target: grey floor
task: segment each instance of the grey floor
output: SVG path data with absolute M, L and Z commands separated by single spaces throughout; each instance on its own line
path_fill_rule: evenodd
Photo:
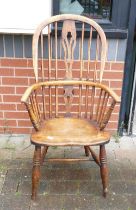
M 31 179 L 32 157 L 34 147 L 30 144 L 28 135 L 0 135 L 0 210 L 45 210 L 100 210 L 136 210 L 136 138 L 130 137 L 124 137 L 120 139 L 117 137 L 112 139 L 110 143 L 106 145 L 109 169 L 110 174 L 109 179 L 109 194 L 105 200 L 102 196 L 102 186 L 98 167 L 94 162 L 64 163 L 51 163 L 45 162 L 45 165 L 41 167 L 42 175 L 38 193 L 38 198 L 36 202 L 32 202 L 30 198 L 31 192 Z M 84 151 L 82 147 L 74 147 L 73 149 L 70 147 L 65 148 L 59 147 L 49 148 L 48 157 L 78 157 L 80 156 L 84 157 Z M 98 152 L 97 147 L 94 151 Z

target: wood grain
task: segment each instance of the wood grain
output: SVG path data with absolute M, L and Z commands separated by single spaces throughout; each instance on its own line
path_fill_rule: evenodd
M 87 120 L 74 118 L 54 118 L 56 119 L 51 119 L 43 122 L 42 127 L 41 125 L 40 131 L 36 132 L 34 132 L 31 136 L 31 142 L 35 144 L 37 144 L 49 146 L 62 146 L 83 145 L 98 145 L 100 144 L 109 142 L 110 136 L 109 132 L 99 131 L 99 130 L 94 123 Z

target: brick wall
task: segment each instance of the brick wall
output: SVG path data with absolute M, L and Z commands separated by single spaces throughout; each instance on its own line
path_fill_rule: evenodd
M 32 60 L 29 58 L 1 58 L 0 61 L 0 133 L 19 133 L 23 134 L 26 133 L 30 133 L 32 128 L 28 115 L 23 104 L 21 104 L 20 99 L 26 88 L 34 82 L 34 76 L 32 66 Z M 104 83 L 113 89 L 119 95 L 121 95 L 122 83 L 123 72 L 124 66 L 124 62 L 114 61 L 107 61 L 104 74 Z M 119 105 L 117 105 L 113 113 L 109 123 L 106 129 L 110 129 L 113 132 L 117 130 L 119 113 Z

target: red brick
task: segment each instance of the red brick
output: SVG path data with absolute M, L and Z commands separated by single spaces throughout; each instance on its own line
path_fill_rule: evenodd
M 89 68 L 92 70 L 94 70 L 95 66 L 95 62 L 91 61 L 89 64 Z M 87 69 L 88 69 L 88 62 L 86 60 L 84 63 L 84 68 Z M 80 63 L 79 65 L 79 70 L 80 68 Z
M 111 70 L 123 70 L 124 68 L 124 63 L 111 63 Z
M 73 70 L 72 72 L 72 76 L 75 80 L 75 78 L 80 78 L 80 71 Z
M 65 69 L 66 68 L 65 63 L 63 60 L 59 60 L 58 63 L 58 69 Z
M 17 67 L 27 67 L 27 59 L 12 59 L 14 58 L 10 59 L 4 58 L 2 59 L 1 60 L 1 66 Z
M 35 83 L 35 78 L 29 78 L 28 82 L 28 86 L 29 86 Z
M 25 86 L 23 85 L 28 85 L 28 78 L 15 78 L 3 77 L 2 79 L 2 83 L 5 85 L 15 85 L 16 86 L 21 85 Z
M 16 94 L 21 94 L 22 96 L 25 92 L 27 88 L 28 87 L 16 87 Z
M 0 96 L 0 101 L 2 104 L 2 98 L 3 98 L 1 94 Z
M 21 127 L 32 127 L 32 124 L 29 119 L 28 121 L 26 120 L 21 120 L 19 121 L 18 122 L 18 126 Z
M 15 88 L 14 87 L 6 86 L 1 86 L 0 89 L 0 94 L 15 94 Z
M 109 129 L 113 130 L 117 130 L 118 126 L 118 122 L 110 122 L 110 120 L 106 127 L 106 130 L 110 130 Z
M 60 70 L 59 68 L 58 73 L 58 78 L 64 78 L 66 73 L 64 70 Z
M 110 81 L 110 87 L 113 88 L 118 88 L 122 89 L 122 81 Z
M 14 68 L 0 68 L 0 75 L 3 76 L 14 76 Z
M 55 60 L 51 60 L 51 69 L 55 69 L 56 65 L 56 64 Z M 47 68 L 48 66 L 48 61 L 45 63 L 44 61 L 44 68 Z M 58 63 L 59 63 L 59 62 L 58 61 Z
M 120 89 L 118 90 L 113 88 L 114 92 L 115 91 L 118 96 L 121 96 L 122 92 L 122 90 Z
M 43 63 L 44 69 L 47 65 L 48 67 L 48 59 L 43 59 Z M 38 59 L 38 65 L 41 69 L 42 61 L 41 59 Z
M 44 59 L 43 62 L 43 66 L 44 68 L 48 68 L 49 64 L 49 63 L 48 59 Z M 40 59 L 38 59 L 38 67 L 41 69 L 42 64 L 42 60 Z M 33 67 L 33 64 L 32 63 L 34 62 L 30 61 L 30 63 L 28 60 L 28 63 L 29 67 Z
M 21 100 L 21 96 L 13 95 L 4 95 L 3 98 L 3 102 L 20 102 Z
M 103 70 L 108 70 L 109 71 L 111 67 L 111 63 L 110 62 L 106 62 L 105 65 L 105 69 Z
M 105 66 L 104 70 L 106 70 L 110 71 L 111 65 L 111 63 L 109 62 L 105 62 Z M 100 66 L 101 68 L 100 63 L 99 61 L 96 65 L 96 69 L 99 70 L 100 70 Z M 95 67 L 95 63 L 94 61 L 94 65 Z
M 0 120 L 0 125 L 4 126 L 2 127 L 8 127 L 6 128 L 10 127 L 14 127 L 17 126 L 16 120 L 2 119 L 4 120 Z
M 33 67 L 33 63 L 32 59 L 28 59 L 27 62 L 27 67 Z
M 29 119 L 28 113 L 26 112 L 8 112 L 4 113 L 5 118 L 6 118 L 9 119 L 7 118 L 12 119 Z
M 119 113 L 120 111 L 120 105 L 116 105 L 114 108 L 113 113 Z
M 114 121 L 115 122 L 116 121 L 117 123 L 119 116 L 119 114 L 115 114 L 113 112 L 110 118 L 110 121 Z
M 3 134 L 4 132 L 4 131 L 3 127 L 0 127 L 0 133 Z
M 17 134 L 31 134 L 32 130 L 31 128 L 23 128 L 15 127 L 17 128 L 12 128 L 12 133 Z
M 21 68 L 15 68 L 15 76 L 19 77 L 17 76 L 22 77 L 34 77 L 34 73 L 33 69 Z
M 106 80 L 103 80 L 102 83 L 103 84 L 109 87 L 110 85 L 110 81 Z
M 3 113 L 4 112 L 0 111 L 0 118 L 3 118 Z
M 114 80 L 118 79 L 122 80 L 123 76 L 123 73 L 122 72 L 118 72 L 110 71 L 109 72 L 105 71 L 103 75 L 103 79 L 114 79 Z
M 74 61 L 72 67 L 74 69 L 80 69 L 81 63 L 80 61 Z
M 65 69 L 65 61 L 61 60 L 58 60 L 57 64 L 59 69 Z M 32 60 L 28 60 L 27 63 L 27 67 L 33 67 L 33 61 Z M 43 66 L 44 64 L 44 68 L 48 68 L 48 60 L 46 59 L 44 59 Z M 55 68 L 56 63 L 55 60 L 52 60 L 51 63 L 51 68 L 52 68 L 56 69 Z M 39 59 L 38 65 L 40 68 L 41 64 L 41 59 Z
M 22 104 L 17 104 L 17 110 L 20 111 L 25 111 L 26 109 L 26 108 L 25 104 L 21 103 Z
M 11 110 L 15 111 L 16 109 L 16 105 L 14 104 L 10 104 L 2 103 L 4 104 L 0 104 L 0 110 Z

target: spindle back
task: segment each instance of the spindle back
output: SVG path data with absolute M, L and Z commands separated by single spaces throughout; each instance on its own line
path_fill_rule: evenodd
M 98 124 L 102 124 L 110 99 L 110 94 L 105 92 L 101 84 L 105 63 L 107 46 L 106 45 L 106 37 L 101 27 L 94 21 L 88 18 L 82 16 L 66 14 L 67 15 L 60 15 L 51 17 L 50 19 L 42 22 L 35 31 L 33 38 L 33 64 L 36 82 L 37 83 L 41 82 L 52 83 L 49 85 L 42 85 L 37 94 L 36 90 L 31 100 L 31 104 L 35 104 L 36 98 L 38 95 L 40 111 L 34 109 L 38 114 L 42 113 L 43 119 L 58 117 L 70 117 L 94 119 Z M 94 82 L 90 84 L 84 84 L 85 81 Z M 67 83 L 68 81 L 72 81 L 72 83 Z M 75 83 L 80 81 L 80 83 Z
M 34 34 L 33 39 L 33 65 L 35 76 L 36 82 L 41 82 L 55 80 L 69 80 L 73 79 L 82 80 L 89 80 L 95 82 L 101 82 L 103 74 L 105 63 L 107 47 L 106 44 L 106 38 L 104 33 L 101 27 L 94 21 L 90 19 L 83 16 L 66 14 L 67 15 L 60 15 L 54 16 L 49 19 L 44 21 L 39 25 Z

